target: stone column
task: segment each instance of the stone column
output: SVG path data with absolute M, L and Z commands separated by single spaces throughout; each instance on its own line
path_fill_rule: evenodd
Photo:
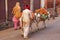
M 55 10 L 56 2 L 56 0 L 54 0 L 54 4 L 53 2 L 54 6 L 54 10 Z
M 30 0 L 30 10 L 33 11 L 33 1 L 35 0 Z
M 54 10 L 55 16 L 58 16 L 56 8 L 56 0 L 54 0 L 54 4 L 53 2 L 54 6 Z
M 47 0 L 45 0 L 45 7 L 47 10 Z
M 5 0 L 5 4 L 6 14 L 6 22 L 7 24 L 8 14 L 8 2 L 7 1 L 9 0 Z
M 45 4 L 45 0 L 41 0 L 41 8 L 44 8 Z
M 42 0 L 40 1 L 41 3 L 41 7 L 44 8 L 44 7 L 47 8 L 47 0 Z

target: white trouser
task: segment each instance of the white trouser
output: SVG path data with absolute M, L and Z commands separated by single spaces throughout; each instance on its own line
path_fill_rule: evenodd
M 30 24 L 29 23 L 25 23 L 27 24 L 23 25 L 24 37 L 25 38 L 27 38 L 29 33 L 29 28 Z

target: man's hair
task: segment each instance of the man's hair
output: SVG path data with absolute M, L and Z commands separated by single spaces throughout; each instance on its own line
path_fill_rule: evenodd
M 26 4 L 25 7 L 25 9 L 29 9 L 30 8 L 28 4 Z
M 28 7 L 28 5 L 25 6 Z

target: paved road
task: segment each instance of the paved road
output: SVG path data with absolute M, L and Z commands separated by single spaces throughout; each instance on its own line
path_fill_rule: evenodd
M 29 40 L 60 40 L 60 17 L 58 17 L 54 20 L 52 20 L 52 19 L 48 21 L 47 19 L 46 24 L 47 28 L 43 30 L 41 30 L 37 32 L 31 34 Z M 21 34 L 20 30 L 15 30 L 12 28 L 6 30 L 0 31 L 0 40 L 25 40 L 21 37 L 20 32 Z M 39 27 L 43 26 L 40 22 Z

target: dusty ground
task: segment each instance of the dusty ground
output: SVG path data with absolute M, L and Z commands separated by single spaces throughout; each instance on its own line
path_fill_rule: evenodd
M 27 40 L 60 40 L 60 17 L 58 17 L 54 20 L 52 20 L 52 19 L 48 21 L 47 19 L 46 24 L 47 28 L 43 30 L 41 30 L 37 32 L 31 34 L 29 39 Z M 5 30 L 1 31 L 0 32 L 0 40 L 25 40 L 21 37 L 20 32 L 21 34 L 20 30 L 15 30 L 12 28 L 8 29 Z M 39 27 L 42 27 L 44 25 L 39 24 Z

